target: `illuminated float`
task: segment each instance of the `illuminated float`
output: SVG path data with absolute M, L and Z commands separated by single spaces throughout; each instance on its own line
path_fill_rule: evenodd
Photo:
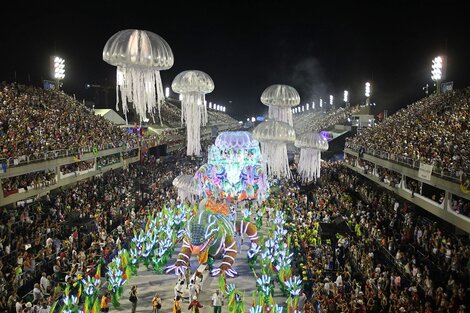
M 254 200 L 263 200 L 267 197 L 269 190 L 269 186 L 266 174 L 261 163 L 259 142 L 252 138 L 251 133 L 244 131 L 235 131 L 233 132 L 223 132 L 217 137 L 214 145 L 210 146 L 208 154 L 208 162 L 200 167 L 196 173 L 195 178 L 204 196 L 218 201 L 225 200 L 231 201 Z

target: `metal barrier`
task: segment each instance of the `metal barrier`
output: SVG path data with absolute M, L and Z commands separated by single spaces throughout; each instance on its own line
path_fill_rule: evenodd
M 347 145 L 345 147 L 358 153 L 359 153 L 360 148 L 363 148 L 364 153 L 386 160 L 395 162 L 401 165 L 415 169 L 419 170 L 420 164 L 420 160 L 407 157 L 403 156 L 394 155 L 384 151 L 355 146 L 345 144 Z M 433 174 L 447 180 L 457 183 L 459 184 L 460 178 L 455 175 L 451 175 L 451 172 L 443 168 L 438 165 L 433 167 Z

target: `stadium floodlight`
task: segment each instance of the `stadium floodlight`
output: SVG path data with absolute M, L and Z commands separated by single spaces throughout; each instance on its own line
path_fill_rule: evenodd
M 52 63 L 53 68 L 53 72 L 52 74 L 55 80 L 56 79 L 57 81 L 57 89 L 60 89 L 60 80 L 64 79 L 65 77 L 65 61 L 63 58 L 56 56 L 54 57 L 52 57 L 53 62 Z
M 432 80 L 436 82 L 436 92 L 438 93 L 440 92 L 439 83 L 440 82 L 442 78 L 443 60 L 441 56 L 438 56 L 434 58 L 432 62 L 432 72 L 431 70 L 432 77 L 431 75 Z
M 344 91 L 343 101 L 346 103 L 348 103 L 348 92 L 349 91 L 345 90 Z
M 255 123 L 254 122 L 256 121 L 256 118 L 255 117 L 251 117 L 251 122 Z
M 329 103 L 332 107 L 333 103 L 333 98 L 334 100 L 333 95 L 330 95 L 329 98 Z
M 309 108 L 309 103 L 306 103 L 306 109 L 308 112 Z
M 209 102 L 209 109 L 212 109 L 212 102 Z
M 315 109 L 315 103 L 316 102 L 312 101 L 312 109 Z
M 368 82 L 366 82 L 365 85 L 365 90 L 366 102 L 366 106 L 368 106 L 370 102 L 371 90 L 371 84 Z
M 247 122 L 251 121 L 250 120 L 250 118 L 247 118 Z
M 319 105 L 321 109 L 322 107 L 322 103 L 323 105 L 322 98 L 320 98 L 320 104 Z
M 170 94 L 170 89 L 171 88 L 167 87 L 165 89 L 165 97 L 168 98 Z
M 370 97 L 371 91 L 371 84 L 368 82 L 366 82 L 365 85 L 365 95 L 366 97 Z
M 181 102 L 183 98 L 182 94 L 179 94 L 179 99 Z

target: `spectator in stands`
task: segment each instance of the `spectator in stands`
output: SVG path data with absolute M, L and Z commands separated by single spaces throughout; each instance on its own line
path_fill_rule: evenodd
M 39 283 L 35 283 L 37 284 L 34 284 L 33 293 L 33 302 L 37 303 L 41 301 L 43 299 L 43 295 L 40 289 L 40 287 Z
M 47 272 L 43 272 L 40 281 L 40 286 L 41 292 L 45 295 L 49 295 L 51 288 L 50 276 L 48 277 L 46 273 Z
M 434 171 L 459 178 L 463 173 L 470 174 L 470 151 L 467 144 L 470 140 L 468 129 L 468 122 L 470 118 L 470 87 L 460 90 L 431 96 L 422 99 L 397 112 L 376 126 L 366 129 L 356 136 L 351 138 L 347 138 L 346 147 L 357 150 L 364 148 L 370 153 L 387 152 L 389 158 L 401 160 L 406 163 L 406 158 L 434 165 Z

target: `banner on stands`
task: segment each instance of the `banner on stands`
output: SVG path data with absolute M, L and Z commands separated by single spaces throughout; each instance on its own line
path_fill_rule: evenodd
M 418 174 L 418 177 L 429 181 L 430 179 L 431 181 L 431 176 L 433 168 L 433 164 L 426 164 L 421 162 Z

